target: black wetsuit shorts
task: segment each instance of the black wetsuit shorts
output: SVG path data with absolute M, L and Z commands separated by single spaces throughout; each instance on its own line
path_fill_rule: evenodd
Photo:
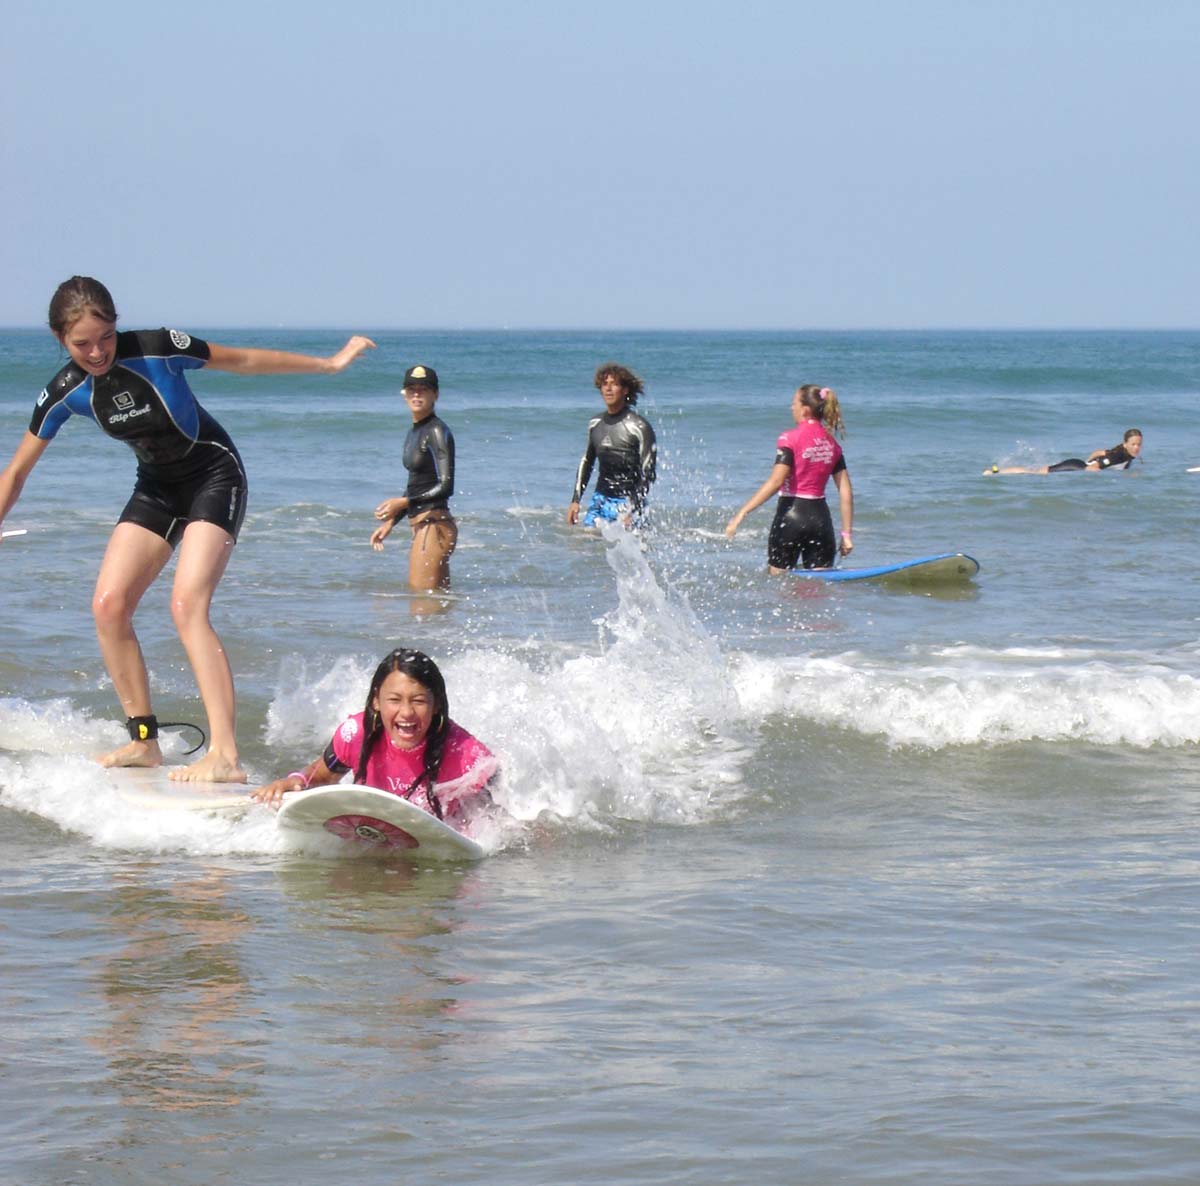
M 795 569 L 799 564 L 806 569 L 831 567 L 836 553 L 836 542 L 830 509 L 826 500 L 784 496 L 779 499 L 768 539 L 768 564 L 775 569 Z
M 140 467 L 134 490 L 120 517 L 119 522 L 133 522 L 164 538 L 173 549 L 177 545 L 188 523 L 196 520 L 214 523 L 237 540 L 246 512 L 246 476 L 239 456 L 233 450 L 217 459 L 190 479 L 166 482 L 154 477 Z

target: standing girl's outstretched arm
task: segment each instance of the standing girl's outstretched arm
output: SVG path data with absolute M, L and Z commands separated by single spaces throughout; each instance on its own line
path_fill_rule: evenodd
M 725 529 L 725 533 L 731 540 L 746 515 L 776 495 L 783 486 L 792 469 L 788 464 L 779 463 L 773 466 L 770 476 L 758 490 L 729 521 Z
M 328 357 L 313 356 L 270 349 L 230 347 L 209 342 L 210 355 L 207 364 L 210 368 L 240 374 L 333 374 L 342 371 L 364 351 L 375 348 L 375 343 L 365 336 L 355 335 L 336 353 Z

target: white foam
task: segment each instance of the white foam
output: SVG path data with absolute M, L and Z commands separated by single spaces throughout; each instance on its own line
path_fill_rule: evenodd
M 238 819 L 200 811 L 161 809 L 148 810 L 123 800 L 105 771 L 89 758 L 78 755 L 31 754 L 18 757 L 0 757 L 0 803 L 9 808 L 31 812 L 58 825 L 63 830 L 82 835 L 101 848 L 155 853 L 184 852 L 193 855 L 278 853 L 282 847 L 270 810 L 254 806 Z
M 779 720 L 845 729 L 895 745 L 931 748 L 1037 740 L 1137 746 L 1185 746 L 1200 742 L 1200 679 L 1194 676 L 1196 648 L 1180 647 L 1169 665 L 1060 644 L 996 649 L 960 644 L 911 647 L 889 660 L 848 652 L 830 656 L 724 655 L 684 600 L 658 583 L 635 534 L 604 524 L 598 541 L 615 578 L 615 605 L 595 622 L 596 643 L 584 652 L 551 642 L 517 648 L 486 647 L 435 655 L 446 677 L 454 717 L 498 753 L 503 771 L 496 798 L 514 821 L 548 820 L 575 829 L 608 829 L 624 821 L 694 823 L 720 816 L 747 791 L 741 774 L 756 751 L 760 727 Z M 111 722 L 90 720 L 63 698 L 35 706 L 10 697 L 0 705 L 0 804 L 36 813 L 103 846 L 150 851 L 272 853 L 283 851 L 269 811 L 255 807 L 238 820 L 195 812 L 141 811 L 124 803 L 88 756 L 118 741 Z M 338 721 L 361 707 L 378 655 L 346 656 L 313 672 L 300 656 L 283 662 L 264 733 L 282 768 L 321 751 Z M 522 832 L 496 824 L 480 840 L 493 850 L 519 841 Z
M 685 602 L 667 595 L 655 580 L 635 535 L 607 523 L 601 533 L 608 562 L 616 575 L 617 605 L 597 622 L 597 647 L 585 655 L 544 647 L 530 656 L 492 647 L 436 658 L 445 675 L 454 718 L 488 744 L 502 759 L 503 775 L 496 797 L 513 817 L 527 821 L 549 816 L 583 827 L 606 827 L 618 820 L 668 820 L 687 822 L 708 818 L 741 791 L 740 768 L 751 750 L 722 654 Z M 292 754 L 309 752 L 324 745 L 340 718 L 361 708 L 376 657 L 346 658 L 310 682 L 302 660 L 289 660 L 268 713 L 267 740 Z
M 19 752 L 35 752 L 56 755 L 93 755 L 110 750 L 126 741 L 128 736 L 120 724 L 110 719 L 96 721 L 82 713 L 68 699 L 60 698 L 35 704 L 14 698 L 0 698 L 0 750 Z M 182 756 L 196 738 L 193 734 L 180 734 L 167 728 L 160 736 L 160 747 L 167 760 Z
M 884 737 L 891 744 L 931 748 L 1035 740 L 1055 741 L 1080 740 L 1109 745 L 1187 745 L 1200 741 L 1200 679 L 1159 665 L 1118 663 L 1053 648 L 986 652 L 979 648 L 961 648 L 956 655 L 934 647 L 922 663 L 916 654 L 888 664 L 852 653 L 837 657 L 781 660 L 743 656 L 735 665 L 735 685 L 745 713 L 760 718 L 782 715 Z
M 337 724 L 350 714 L 363 708 L 367 689 L 378 661 L 359 657 L 344 657 L 322 667 L 319 674 L 310 679 L 307 661 L 297 655 L 282 662 L 276 693 L 268 709 L 265 733 L 267 742 L 283 749 L 305 751 L 318 748 L 323 749 Z
M 538 669 L 508 656 L 480 654 L 466 658 L 456 682 L 484 690 L 472 706 L 480 715 L 480 735 L 498 739 L 506 759 L 506 807 L 525 820 L 543 812 L 601 826 L 607 819 L 695 821 L 706 817 L 739 791 L 741 766 L 750 751 L 720 651 L 686 604 L 667 595 L 654 578 L 635 535 L 607 523 L 601 527 L 607 559 L 617 578 L 618 604 L 598 622 L 598 650 Z

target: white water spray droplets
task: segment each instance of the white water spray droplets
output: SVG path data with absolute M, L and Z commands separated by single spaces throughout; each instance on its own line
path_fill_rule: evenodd
M 456 717 L 500 752 L 504 763 L 503 806 L 523 820 L 549 815 L 579 827 L 610 827 L 618 820 L 692 822 L 712 818 L 742 794 L 740 770 L 751 751 L 722 653 L 686 603 L 665 591 L 654 577 L 637 537 L 616 527 L 604 531 L 607 560 L 616 576 L 617 606 L 598 621 L 598 651 L 562 659 L 560 651 L 545 651 L 545 661 L 526 662 L 497 652 L 476 652 L 456 660 L 449 666 L 457 698 Z

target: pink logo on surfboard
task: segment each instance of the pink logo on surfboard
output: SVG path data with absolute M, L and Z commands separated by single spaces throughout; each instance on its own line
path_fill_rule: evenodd
M 408 832 L 388 822 L 374 817 L 357 814 L 348 814 L 330 818 L 324 822 L 325 829 L 344 839 L 386 847 L 409 849 L 419 847 L 419 841 Z

